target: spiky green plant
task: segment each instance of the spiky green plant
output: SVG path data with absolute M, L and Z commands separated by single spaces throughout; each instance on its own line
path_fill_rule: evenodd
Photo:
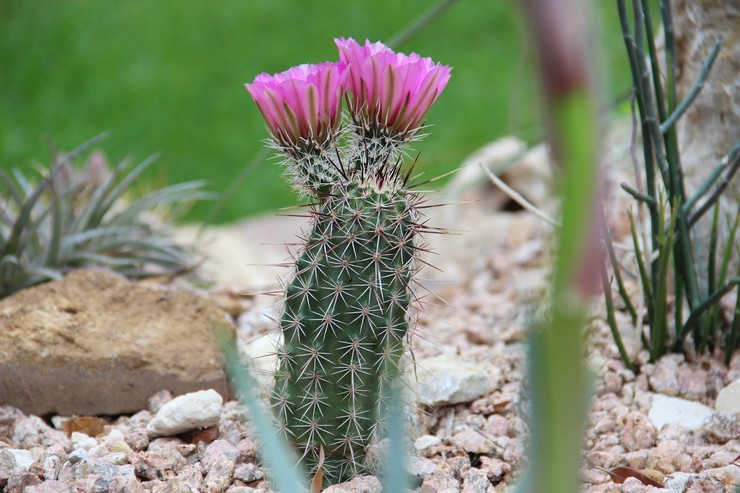
M 418 263 L 419 233 L 425 230 L 418 209 L 420 197 L 408 188 L 408 173 L 402 171 L 404 145 L 417 136 L 425 113 L 449 80 L 449 68 L 414 55 L 395 54 L 381 43 L 360 45 L 353 40 L 339 39 L 340 62 L 299 66 L 277 75 L 260 74 L 248 88 L 266 120 L 276 146 L 285 155 L 288 173 L 297 189 L 310 199 L 311 227 L 295 261 L 295 271 L 287 285 L 280 325 L 284 342 L 278 350 L 278 366 L 271 400 L 280 426 L 309 470 L 326 484 L 340 482 L 368 469 L 367 448 L 385 427 L 392 390 L 400 373 L 414 296 L 411 290 Z M 348 102 L 351 124 L 345 140 L 340 130 L 341 102 L 346 87 L 349 92 Z
M 41 171 L 41 180 L 35 185 L 18 170 L 8 173 L 0 168 L 0 298 L 41 282 L 60 278 L 70 269 L 88 266 L 103 266 L 133 278 L 179 273 L 189 269 L 195 264 L 186 251 L 163 232 L 153 226 L 153 218 L 145 216 L 157 208 L 169 207 L 211 197 L 202 190 L 204 182 L 188 182 L 156 190 L 137 199 L 124 198 L 134 181 L 155 161 L 151 157 L 132 169 L 130 161 L 123 161 L 111 171 L 99 169 L 97 174 L 88 168 L 87 175 L 78 180 L 72 164 L 75 159 L 106 135 L 102 135 L 87 142 L 69 154 L 54 156 L 48 171 Z

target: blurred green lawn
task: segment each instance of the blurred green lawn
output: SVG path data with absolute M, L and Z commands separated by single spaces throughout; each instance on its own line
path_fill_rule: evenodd
M 102 131 L 112 129 L 112 136 L 100 145 L 114 162 L 129 155 L 139 160 L 158 151 L 162 157 L 147 178 L 151 185 L 206 178 L 214 191 L 223 192 L 261 147 L 267 133 L 257 110 L 243 86 L 261 72 L 279 72 L 295 64 L 337 59 L 333 38 L 339 36 L 387 40 L 434 3 L 424 0 L 324 1 L 256 0 L 68 0 L 62 1 L 0 0 L 0 167 L 27 169 L 33 161 L 47 162 L 48 152 L 44 138 L 47 134 L 59 148 L 70 149 Z M 452 81 L 428 117 L 431 135 L 415 147 L 420 151 L 418 168 L 430 177 L 454 168 L 475 148 L 510 133 L 532 142 L 539 139 L 537 91 L 517 3 L 512 0 L 488 1 L 462 0 L 399 51 L 414 51 L 454 67 Z M 255 166 L 236 194 L 224 204 L 218 223 L 297 202 L 273 159 Z M 629 76 L 612 4 L 605 4 L 603 29 L 595 29 L 594 38 L 604 47 L 602 64 L 608 97 L 626 90 Z M 198 220 L 207 217 L 212 205 L 199 205 L 189 217 Z

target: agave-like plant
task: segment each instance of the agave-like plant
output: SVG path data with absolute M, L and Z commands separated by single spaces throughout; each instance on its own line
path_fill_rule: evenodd
M 150 212 L 163 206 L 173 210 L 180 204 L 211 198 L 212 194 L 203 190 L 205 181 L 193 181 L 165 187 L 129 201 L 123 198 L 133 183 L 155 160 L 154 156 L 133 167 L 129 160 L 122 161 L 109 172 L 99 173 L 97 182 L 88 173 L 84 180 L 74 180 L 72 162 L 108 134 L 101 134 L 67 154 L 53 157 L 49 169 L 40 171 L 41 179 L 36 185 L 15 168 L 9 173 L 0 168 L 0 298 L 27 287 L 46 281 L 60 278 L 71 269 L 87 266 L 107 267 L 131 278 L 139 278 L 157 275 L 172 275 L 190 270 L 195 264 L 186 248 L 177 244 L 159 228 L 154 225 Z

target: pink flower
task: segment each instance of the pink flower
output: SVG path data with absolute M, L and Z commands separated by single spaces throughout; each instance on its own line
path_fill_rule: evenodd
M 345 62 L 326 62 L 317 65 L 303 64 L 274 75 L 263 73 L 257 76 L 251 84 L 244 84 L 261 112 L 276 143 L 287 149 L 304 148 L 312 144 L 324 145 L 334 134 L 340 121 L 341 105 L 348 68 Z
M 349 64 L 349 77 L 347 81 L 350 111 L 355 121 L 367 127 L 382 127 L 399 136 L 411 136 L 422 125 L 425 114 L 441 93 L 449 81 L 451 68 L 434 62 L 429 58 L 422 58 L 414 53 L 407 55 L 394 52 L 380 42 L 372 43 L 366 40 L 365 45 L 360 45 L 353 39 L 335 39 L 341 61 Z

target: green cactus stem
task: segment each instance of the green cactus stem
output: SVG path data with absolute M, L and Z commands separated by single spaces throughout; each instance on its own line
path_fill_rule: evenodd
M 272 400 L 279 423 L 310 469 L 316 471 L 322 448 L 325 482 L 330 484 L 348 479 L 365 470 L 366 448 L 382 428 L 385 416 L 385 400 L 392 383 L 398 374 L 409 324 L 410 287 L 416 268 L 416 235 L 421 228 L 416 207 L 418 197 L 404 189 L 402 177 L 392 168 L 367 176 L 357 169 L 342 183 L 338 184 L 312 210 L 312 226 L 305 245 L 297 260 L 294 276 L 288 284 L 281 324 L 284 342 L 278 353 L 279 363 Z

